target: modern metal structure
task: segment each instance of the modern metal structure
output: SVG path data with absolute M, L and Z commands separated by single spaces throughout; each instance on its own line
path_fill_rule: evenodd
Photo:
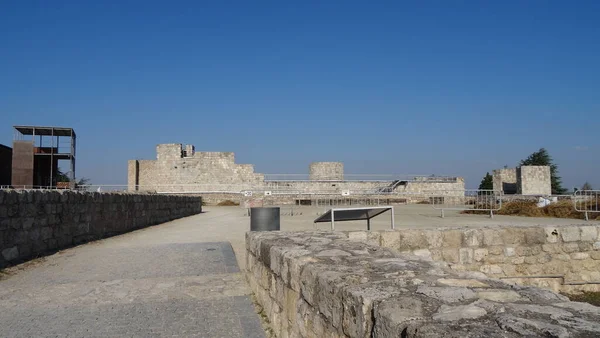
M 63 182 L 63 188 L 74 188 L 75 182 L 75 173 L 76 135 L 73 128 L 34 126 L 14 126 L 11 185 L 15 188 L 51 188 L 60 185 L 58 181 L 58 160 L 69 161 L 69 172 L 65 174 L 70 182 Z
M 382 206 L 378 207 L 348 208 L 336 208 L 328 211 L 314 220 L 314 223 L 329 222 L 331 223 L 331 231 L 335 230 L 335 221 L 342 221 L 367 220 L 367 230 L 371 230 L 370 220 L 375 217 L 388 211 L 391 211 L 391 229 L 395 229 L 394 214 L 393 206 Z

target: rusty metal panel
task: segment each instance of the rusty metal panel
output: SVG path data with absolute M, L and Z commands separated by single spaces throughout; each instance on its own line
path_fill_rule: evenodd
M 33 186 L 34 168 L 34 147 L 32 141 L 14 141 L 13 144 L 12 169 L 12 186 L 16 188 L 23 187 L 29 187 Z

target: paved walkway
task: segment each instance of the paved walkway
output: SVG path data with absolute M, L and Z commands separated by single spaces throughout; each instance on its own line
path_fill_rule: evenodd
M 0 280 L 0 337 L 265 337 L 259 318 L 254 310 L 244 278 L 238 267 L 231 245 L 227 242 L 211 241 L 202 226 L 212 218 L 210 213 L 199 215 L 76 247 L 5 271 Z

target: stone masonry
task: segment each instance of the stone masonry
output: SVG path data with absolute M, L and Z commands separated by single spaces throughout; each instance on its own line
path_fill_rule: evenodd
M 448 263 L 455 271 L 469 271 L 482 272 L 491 277 L 504 279 L 515 283 L 539 286 L 562 292 L 585 291 L 600 291 L 600 226 L 589 225 L 579 226 L 544 226 L 529 227 L 511 226 L 487 228 L 455 228 L 405 229 L 393 231 L 355 231 L 348 234 L 351 239 L 385 247 L 431 259 Z
M 493 171 L 493 190 L 500 191 L 506 194 L 516 194 L 528 196 L 546 196 L 551 195 L 551 178 L 549 166 L 523 166 L 516 168 L 506 168 Z
M 344 178 L 344 168 L 343 163 L 339 162 L 314 162 L 310 164 L 309 171 L 309 179 L 312 181 L 323 181 L 321 180 L 330 181 L 342 181 Z
M 249 232 L 246 237 L 248 280 L 257 300 L 277 337 L 379 337 L 557 337 L 600 337 L 600 308 L 584 303 L 571 302 L 565 297 L 551 291 L 529 286 L 512 285 L 489 277 L 480 272 L 458 272 L 448 268 L 447 264 L 411 254 L 402 254 L 390 249 L 347 238 L 346 234 L 338 232 Z
M 465 186 L 464 179 L 459 177 L 449 178 L 416 177 L 407 181 L 394 180 L 390 181 L 356 181 L 344 180 L 344 167 L 342 162 L 313 162 L 309 168 L 309 180 L 266 180 L 263 174 L 255 173 L 253 165 L 235 163 L 234 152 L 196 152 L 194 146 L 177 144 L 158 144 L 157 149 L 157 160 L 129 160 L 128 165 L 128 191 L 151 191 L 166 193 L 202 194 L 208 200 L 218 202 L 222 196 L 228 195 L 227 199 L 238 201 L 246 197 L 256 198 L 256 195 L 277 197 L 281 203 L 293 203 L 298 199 L 310 199 L 309 195 L 356 196 L 366 196 L 378 198 L 378 195 L 403 195 L 408 202 L 427 200 L 433 191 L 446 196 L 464 196 Z
M 551 187 L 551 172 L 549 166 L 523 166 L 517 169 L 517 185 L 518 189 L 517 193 L 523 195 L 542 195 L 547 196 L 552 194 Z
M 0 269 L 8 265 L 17 263 L 60 249 L 90 241 L 107 237 L 202 212 L 202 197 L 147 194 L 102 193 L 86 193 L 71 191 L 52 191 L 34 190 L 30 191 L 0 190 Z
M 504 169 L 493 170 L 493 189 L 497 191 L 503 192 L 505 194 L 517 194 L 517 173 L 516 168 L 504 168 Z

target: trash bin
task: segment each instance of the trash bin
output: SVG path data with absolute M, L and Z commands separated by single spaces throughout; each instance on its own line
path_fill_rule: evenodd
M 251 208 L 250 221 L 250 231 L 280 231 L 280 207 L 255 207 Z

